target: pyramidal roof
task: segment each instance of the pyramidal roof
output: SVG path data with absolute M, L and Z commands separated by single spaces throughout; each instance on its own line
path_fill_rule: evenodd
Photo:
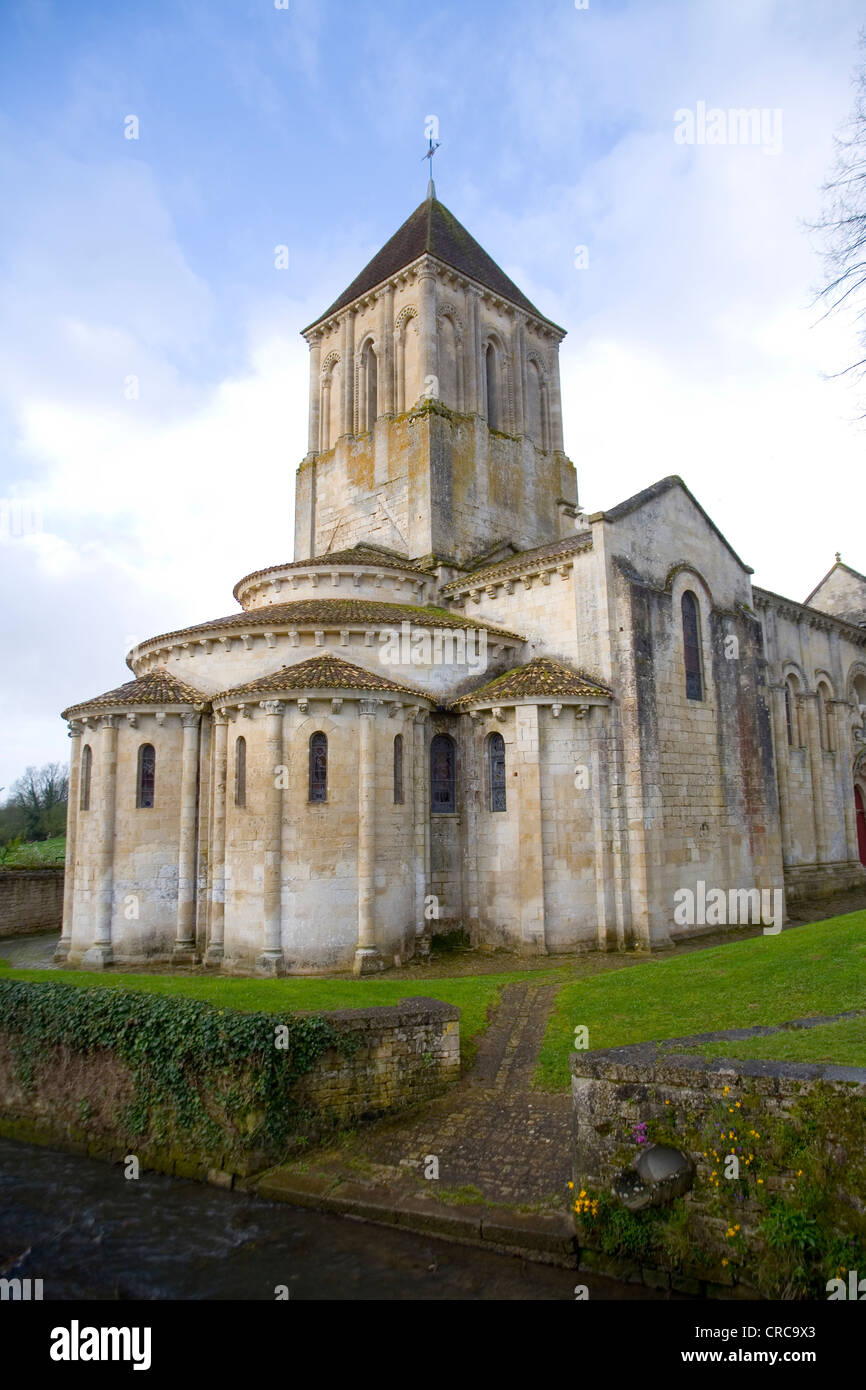
M 209 703 L 209 697 L 170 673 L 163 667 L 158 667 L 147 674 L 104 694 L 71 706 L 63 711 L 61 718 L 68 719 L 80 713 L 124 707 L 135 707 L 149 705 L 192 705 L 202 707 Z
M 466 693 L 452 703 L 451 708 L 461 712 L 483 702 L 492 704 L 541 698 L 610 698 L 612 691 L 585 674 L 549 657 L 537 657 Z
M 536 308 L 449 210 L 437 198 L 431 181 L 427 197 L 338 298 L 308 329 L 343 308 L 425 254 L 431 255 L 473 280 L 546 322 L 552 322 Z

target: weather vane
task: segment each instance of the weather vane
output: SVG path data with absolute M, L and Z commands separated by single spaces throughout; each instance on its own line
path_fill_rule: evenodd
M 432 183 L 432 159 L 442 142 L 434 139 L 431 132 L 428 138 L 428 149 L 423 158 L 430 161 L 429 166 L 429 178 Z

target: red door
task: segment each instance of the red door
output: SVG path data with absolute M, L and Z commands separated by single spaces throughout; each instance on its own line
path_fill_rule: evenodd
M 855 785 L 855 798 L 857 833 L 860 862 L 866 866 L 866 809 L 860 788 Z

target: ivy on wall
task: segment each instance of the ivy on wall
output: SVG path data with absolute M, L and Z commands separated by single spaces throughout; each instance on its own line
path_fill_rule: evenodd
M 293 1095 L 298 1083 L 326 1051 L 334 1048 L 347 1058 L 358 1049 L 359 1037 L 341 1032 L 324 1017 L 220 1009 L 200 1001 L 119 990 L 0 979 L 0 1030 L 12 1050 L 16 1082 L 27 1090 L 35 1084 L 38 1067 L 50 1060 L 50 1050 L 61 1047 L 78 1054 L 110 1053 L 127 1066 L 133 1082 L 132 1099 L 113 1120 L 120 1136 L 159 1145 L 185 1135 L 194 1137 L 198 1148 L 278 1151 L 311 1120 Z

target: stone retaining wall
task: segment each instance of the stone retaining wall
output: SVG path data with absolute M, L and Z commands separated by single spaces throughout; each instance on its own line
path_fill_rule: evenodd
M 154 1140 L 152 1128 L 143 1138 L 132 1140 L 124 1129 L 123 1116 L 133 1097 L 134 1079 L 128 1064 L 107 1048 L 78 1053 L 67 1047 L 52 1048 L 38 1056 L 26 1055 L 22 1077 L 20 1042 L 0 1025 L 0 1134 L 117 1162 L 132 1152 L 143 1167 L 227 1186 L 273 1165 L 304 1144 L 327 1136 L 338 1129 L 408 1107 L 442 1093 L 460 1075 L 459 1009 L 433 999 L 412 998 L 390 1007 L 340 1011 L 322 1015 L 351 1046 L 324 1051 L 291 1091 L 299 1112 L 287 1149 L 249 1152 L 224 1123 L 218 1107 L 209 1107 L 222 1128 L 221 1142 L 205 1141 L 199 1133 L 183 1131 L 170 1119 L 162 1139 Z M 249 1076 L 237 1074 L 227 1078 L 227 1084 L 249 1091 Z
M 737 1039 L 782 1031 L 768 1026 L 571 1055 L 574 1120 L 574 1188 L 581 1210 L 575 1215 L 584 1268 L 696 1295 L 806 1297 L 796 1280 L 785 1288 L 783 1266 L 811 1262 L 812 1297 L 838 1272 L 829 1266 L 829 1241 L 838 1237 L 840 1264 L 866 1255 L 866 1069 L 743 1059 L 714 1059 L 672 1051 L 726 1038 Z M 676 1201 L 632 1214 L 612 1193 L 612 1184 L 655 1144 L 678 1149 L 696 1165 L 690 1190 Z M 767 1242 L 767 1221 L 793 1233 L 790 1252 Z M 731 1150 L 739 1162 L 739 1177 L 724 1175 Z M 786 1028 L 817 1026 L 827 1018 L 782 1025 Z M 813 1221 L 822 1246 L 812 1249 Z M 803 1239 L 805 1253 L 796 1254 L 796 1241 Z
M 61 928 L 63 907 L 64 869 L 61 865 L 35 868 L 0 868 L 0 937 Z

